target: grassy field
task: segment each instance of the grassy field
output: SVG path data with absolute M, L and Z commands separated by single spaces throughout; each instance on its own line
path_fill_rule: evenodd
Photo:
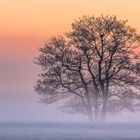
M 0 123 L 0 140 L 140 140 L 140 124 L 103 124 L 105 125 L 99 124 L 82 124 L 76 123 L 78 124 L 62 123 Z

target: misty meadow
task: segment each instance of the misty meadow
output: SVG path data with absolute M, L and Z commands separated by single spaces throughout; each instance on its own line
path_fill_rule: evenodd
M 5 0 L 0 2 L 0 16 L 1 20 L 0 31 L 1 31 L 0 38 L 0 140 L 140 140 L 140 17 L 139 13 L 140 5 L 140 1 L 136 0 L 121 1 L 105 0 L 107 1 L 99 0 L 45 0 L 26 0 L 22 1 L 14 0 Z
M 0 139 L 5 140 L 53 140 L 101 140 L 139 140 L 140 136 L 140 125 L 136 124 L 93 124 L 95 125 L 84 123 L 6 123 L 2 124 L 1 122 L 0 131 Z

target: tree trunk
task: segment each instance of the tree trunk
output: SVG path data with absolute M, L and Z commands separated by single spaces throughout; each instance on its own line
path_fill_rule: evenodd
M 89 121 L 89 122 L 93 122 L 93 112 L 91 103 L 89 97 L 87 100 L 87 110 Z
M 88 109 L 88 118 L 90 123 L 93 122 L 93 114 L 91 109 Z
M 100 120 L 104 122 L 106 117 L 107 111 L 107 97 L 105 95 L 103 98 L 103 104 L 100 117 Z
M 98 119 L 99 115 L 98 117 L 99 113 L 98 104 L 98 95 L 95 95 L 95 99 L 94 102 L 95 100 L 94 109 L 95 107 L 94 112 L 95 120 L 98 121 L 99 117 Z
M 87 112 L 87 114 L 89 122 L 93 122 L 93 114 L 91 100 L 90 102 L 89 96 L 87 96 L 86 101 L 86 103 L 83 98 L 81 98 Z

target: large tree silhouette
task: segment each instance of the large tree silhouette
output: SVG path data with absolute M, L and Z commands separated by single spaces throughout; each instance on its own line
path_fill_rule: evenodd
M 93 112 L 96 120 L 100 119 L 104 120 L 107 112 L 111 111 L 114 106 L 114 111 L 121 106 L 125 107 L 125 105 L 121 104 L 122 99 L 124 99 L 123 95 L 127 93 L 128 89 L 131 90 L 131 94 L 129 94 L 129 98 L 132 93 L 136 93 L 135 99 L 139 99 L 138 92 L 134 92 L 140 87 L 140 78 L 138 72 L 138 65 L 139 59 L 138 50 L 140 38 L 135 29 L 127 25 L 127 21 L 117 19 L 116 16 L 103 16 L 97 17 L 91 16 L 85 16 L 80 18 L 72 23 L 72 31 L 67 33 L 65 39 L 62 37 L 53 37 L 45 44 L 46 45 L 38 50 L 42 53 L 36 58 L 36 63 L 43 68 L 43 72 L 37 82 L 36 89 L 44 98 L 42 100 L 47 103 L 51 103 L 58 100 L 65 98 L 72 99 L 76 101 L 71 104 L 76 109 L 84 110 L 88 115 L 90 120 L 93 120 Z M 115 98 L 119 97 L 120 93 L 117 89 L 126 86 L 121 94 L 121 98 Z M 132 107 L 134 108 L 134 104 Z

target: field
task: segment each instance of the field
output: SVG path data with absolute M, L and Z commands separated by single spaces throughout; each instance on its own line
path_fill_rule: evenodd
M 140 125 L 138 124 L 103 124 L 105 125 L 99 124 L 80 124 L 60 123 L 0 123 L 0 140 L 140 140 Z

